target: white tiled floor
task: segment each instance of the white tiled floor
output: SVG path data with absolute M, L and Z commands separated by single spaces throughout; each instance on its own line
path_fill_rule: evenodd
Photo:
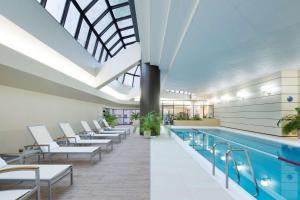
M 151 139 L 151 200 L 200 200 L 198 199 L 223 200 L 232 199 L 219 184 L 215 182 L 209 174 L 205 172 L 195 160 L 175 141 L 166 134 L 162 134 L 160 137 Z

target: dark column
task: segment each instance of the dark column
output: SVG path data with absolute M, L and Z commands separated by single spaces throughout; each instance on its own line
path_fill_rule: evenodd
M 151 65 L 148 63 L 144 63 L 146 64 L 142 64 L 141 71 L 141 89 L 140 108 L 140 112 L 142 116 L 154 111 L 159 113 L 160 107 L 159 109 L 160 99 L 160 71 L 158 66 Z

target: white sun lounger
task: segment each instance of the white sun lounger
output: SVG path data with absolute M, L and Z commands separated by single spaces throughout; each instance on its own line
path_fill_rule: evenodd
M 67 159 L 69 154 L 85 154 L 90 156 L 91 163 L 93 161 L 93 157 L 94 157 L 99 154 L 99 160 L 101 160 L 101 148 L 100 146 L 96 147 L 95 146 L 87 147 L 63 147 L 58 145 L 51 137 L 48 131 L 44 125 L 40 125 L 36 126 L 30 126 L 28 127 L 29 131 L 32 135 L 36 143 L 37 144 L 31 145 L 29 145 L 25 146 L 25 149 L 32 148 L 40 148 L 42 154 L 48 154 L 48 158 L 51 163 L 52 155 L 56 154 L 60 154 L 67 155 Z
M 123 131 L 98 131 L 98 129 L 94 130 L 90 128 L 89 123 L 88 125 L 87 121 L 81 121 L 81 125 L 82 125 L 84 132 L 82 132 L 90 136 L 95 138 L 100 137 L 106 136 L 107 137 L 115 137 L 119 139 L 120 142 L 121 136 L 122 134 L 123 138 L 126 138 L 126 133 Z
M 93 120 L 93 123 L 96 129 L 95 129 L 97 133 L 99 133 L 101 135 L 113 135 L 117 134 L 122 135 L 125 140 L 126 138 L 126 131 L 123 130 L 119 131 L 111 131 L 103 129 L 100 124 L 99 124 L 97 120 Z
M 5 161 L 0 158 L 0 176 L 9 174 L 14 173 L 22 173 L 20 172 L 26 173 L 31 172 L 33 176 L 34 180 L 32 181 L 36 184 L 34 184 L 31 189 L 17 189 L 1 190 L 0 193 L 0 199 L 7 200 L 24 200 L 29 198 L 34 194 L 36 194 L 36 200 L 40 200 L 40 176 L 39 167 L 37 166 L 23 167 L 25 166 L 11 167 L 7 167 Z
M 129 135 L 130 135 L 131 129 L 129 128 L 114 128 L 110 127 L 108 123 L 105 118 L 102 118 L 102 122 L 104 123 L 105 127 L 106 130 L 117 131 L 124 131 Z
M 47 183 L 48 191 L 48 199 L 51 200 L 52 198 L 52 189 L 53 185 L 68 175 L 70 175 L 70 180 L 71 186 L 73 183 L 73 170 L 72 165 L 7 165 L 5 161 L 0 158 L 0 165 L 3 164 L 0 167 L 0 171 L 3 170 L 7 170 L 16 168 L 21 170 L 15 171 L 12 170 L 6 173 L 0 173 L 0 182 L 5 183 L 9 183 L 18 181 L 31 182 L 36 182 L 37 180 L 36 176 L 36 171 L 29 171 L 29 169 L 38 168 L 39 172 L 38 182 L 43 182 Z M 3 191 L 0 191 L 0 199 L 8 199 L 2 197 L 5 195 L 8 197 L 26 192 L 27 197 L 29 190 L 13 190 L 1 193 Z M 36 184 L 38 186 L 37 197 L 41 196 L 39 193 L 40 183 Z M 21 169 L 28 169 L 26 171 Z M 17 199 L 16 197 L 12 199 Z
M 105 145 L 106 147 L 107 152 L 110 145 L 110 149 L 112 152 L 113 148 L 113 144 L 112 140 L 108 139 L 82 139 L 80 136 L 76 135 L 71 126 L 69 123 L 59 123 L 59 126 L 70 144 L 77 145 Z

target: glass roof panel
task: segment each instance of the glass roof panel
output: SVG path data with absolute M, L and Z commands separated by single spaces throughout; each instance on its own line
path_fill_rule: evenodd
M 110 4 L 113 6 L 121 3 L 128 2 L 128 0 L 109 0 Z
M 104 0 L 98 0 L 96 4 L 94 4 L 92 8 L 90 8 L 86 14 L 86 15 L 92 24 L 107 8 L 107 6 Z
M 98 33 L 99 34 L 112 22 L 112 18 L 110 14 L 108 12 L 102 19 L 102 20 L 95 25 L 95 29 Z
M 128 43 L 136 41 L 136 37 L 135 36 L 128 38 L 124 39 L 125 44 Z
M 120 50 L 118 49 L 122 47 L 122 43 L 120 40 L 117 45 L 111 50 L 112 55 L 113 54 L 118 50 Z
M 133 24 L 132 19 L 127 19 L 119 21 L 117 23 L 119 27 L 120 28 L 124 28 L 130 26 L 134 25 Z
M 92 33 L 89 41 L 88 48 L 89 49 L 87 49 L 90 54 L 93 54 L 94 49 L 96 40 L 96 35 L 93 33 Z
M 98 41 L 97 49 L 95 54 L 95 58 L 98 60 L 99 59 L 102 47 L 101 43 L 99 42 Z
M 107 44 L 106 46 L 109 48 L 110 48 L 121 38 L 117 35 L 115 35 Z
M 133 85 L 135 87 L 140 85 L 140 77 L 134 76 L 134 79 L 133 82 L 134 80 Z
M 80 14 L 78 10 L 77 10 L 73 4 L 74 3 L 71 3 L 69 8 L 65 23 L 64 27 L 73 37 L 75 34 L 75 33 L 79 18 Z
M 118 53 L 121 48 L 126 46 L 124 40 L 129 41 L 134 39 L 124 39 L 123 37 L 130 35 L 135 35 L 135 29 L 132 28 L 121 32 L 120 29 L 125 28 L 129 26 L 133 26 L 133 22 L 131 18 L 120 21 L 120 17 L 131 16 L 131 12 L 128 0 L 35 0 L 38 2 L 56 19 L 84 48 L 100 62 L 104 61 Z M 95 42 L 97 42 L 97 48 L 95 48 Z M 88 36 L 89 40 L 87 41 Z
M 103 54 L 101 60 L 101 62 L 105 62 L 105 60 L 107 53 L 105 49 L 103 52 Z
M 124 74 L 118 77 L 117 80 L 121 83 L 125 85 L 133 87 L 135 86 L 139 86 L 140 82 L 140 65 L 138 65 L 134 67 Z
M 130 15 L 130 7 L 128 6 L 124 6 L 116 9 L 113 9 L 113 13 L 116 19 L 119 18 Z
M 92 0 L 78 0 L 77 2 L 83 10 L 84 9 L 89 5 L 90 2 L 91 4 Z
M 118 30 L 116 29 L 115 25 L 111 26 L 101 37 L 101 38 L 104 42 L 105 41 L 115 32 Z
M 46 8 L 51 15 L 59 22 L 60 22 L 63 12 L 65 6 L 66 0 L 52 0 L 47 3 L 45 8 Z
M 134 29 L 132 28 L 133 29 L 129 29 L 122 31 L 121 32 L 121 33 L 123 37 L 126 36 L 134 34 Z
M 81 44 L 84 48 L 85 44 L 89 30 L 89 27 L 86 21 L 84 19 L 82 22 L 81 28 L 80 26 L 80 31 L 78 36 L 78 40 L 80 44 Z

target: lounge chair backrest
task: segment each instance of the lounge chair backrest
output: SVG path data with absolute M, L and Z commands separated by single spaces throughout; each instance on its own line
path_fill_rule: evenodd
M 29 126 L 28 128 L 34 139 L 38 145 L 50 145 L 50 149 L 54 149 L 59 147 L 57 143 L 52 139 L 48 131 L 45 126 L 41 125 L 37 126 Z M 41 147 L 41 150 L 44 152 L 48 152 L 48 147 Z
M 108 128 L 110 127 L 108 123 L 104 117 L 102 120 L 105 126 Z
M 84 131 L 88 132 L 92 132 L 92 131 L 88 123 L 86 122 L 88 121 L 81 121 L 81 124 L 84 130 Z
M 71 143 L 74 143 L 76 140 L 77 142 L 81 139 L 80 138 L 78 135 L 77 136 L 69 123 L 59 123 L 59 125 L 61 129 L 66 137 L 74 137 L 77 139 L 75 140 L 74 138 L 70 138 L 67 140 Z
M 94 126 L 97 127 L 95 128 L 99 130 L 103 128 L 101 127 L 97 120 L 93 120 Z
M 7 166 L 7 164 L 0 156 L 0 169 L 3 167 Z

